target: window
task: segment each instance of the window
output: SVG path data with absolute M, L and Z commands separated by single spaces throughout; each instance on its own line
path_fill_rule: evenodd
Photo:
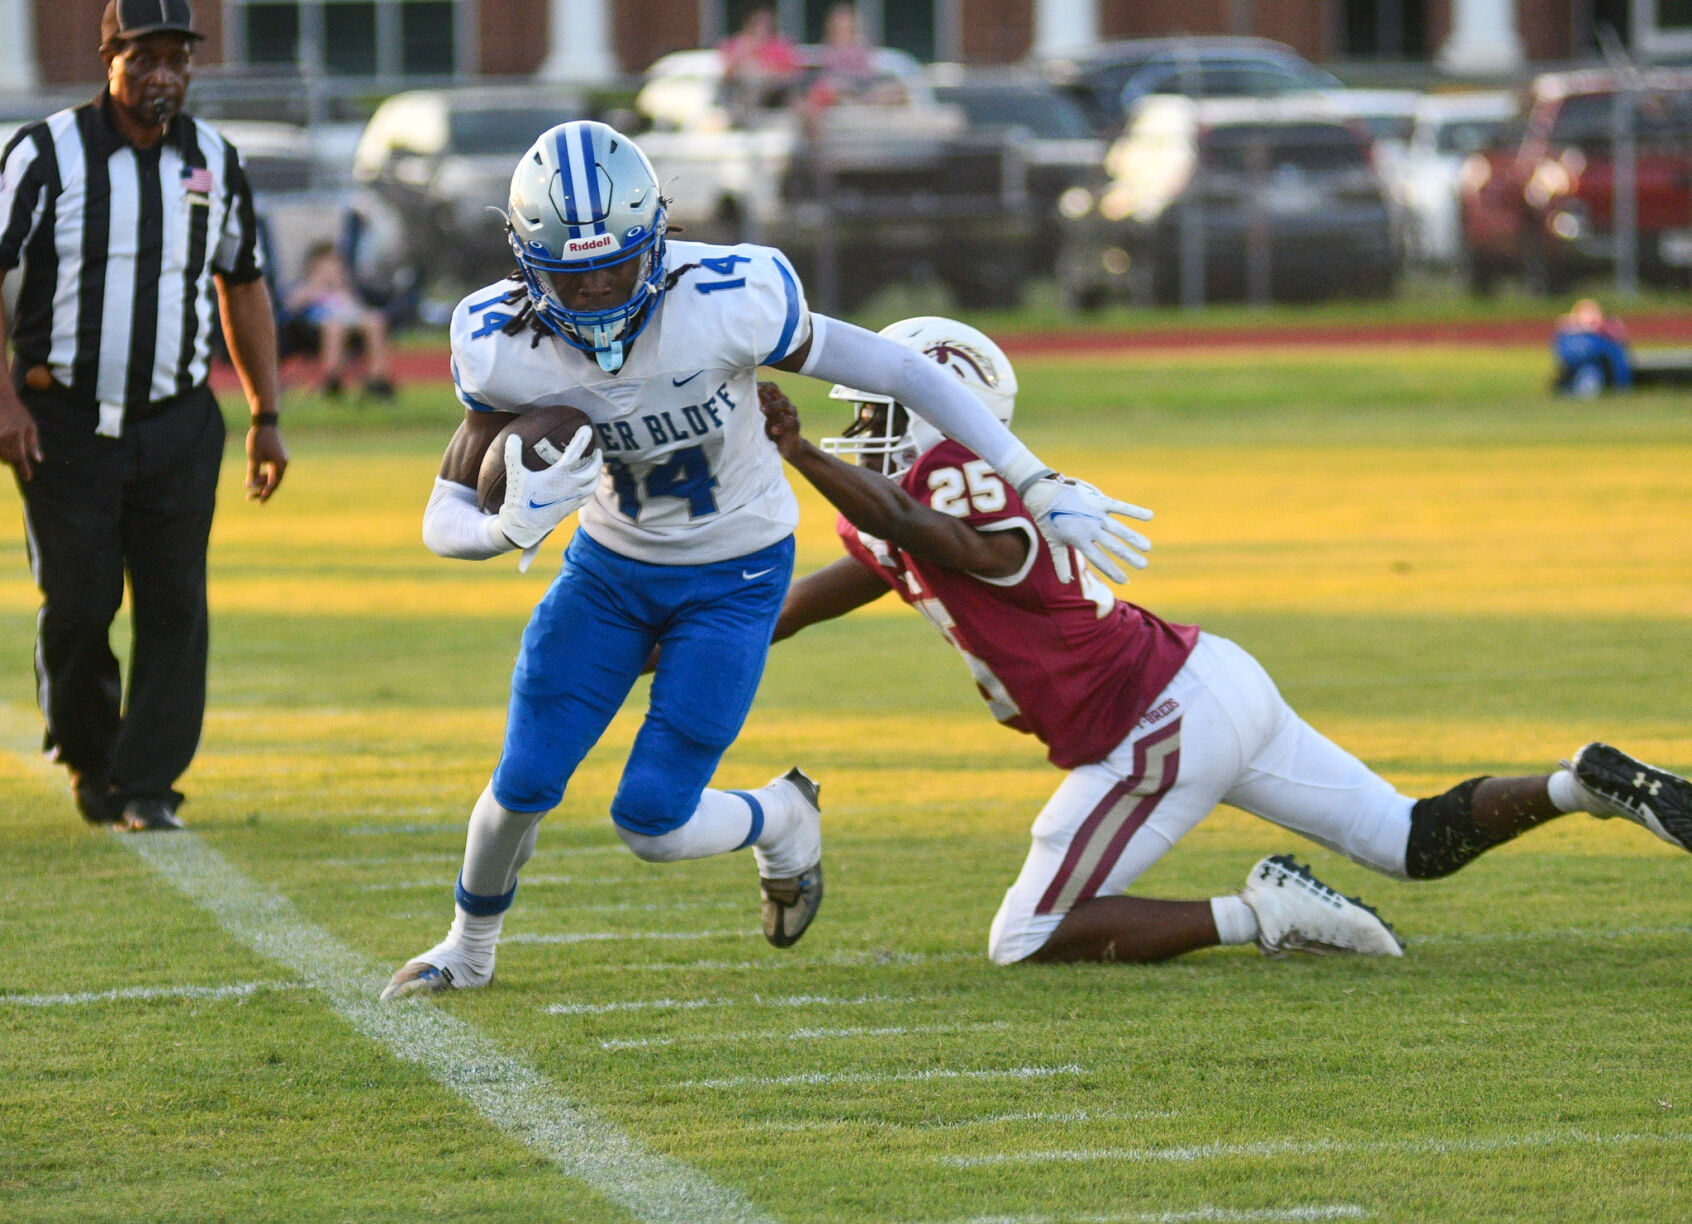
M 256 3 L 246 7 L 244 30 L 247 62 L 251 64 L 291 64 L 297 61 L 299 53 L 300 15 L 298 5 L 291 3 Z
M 324 67 L 332 76 L 372 76 L 376 74 L 378 62 L 377 45 L 377 4 L 368 1 L 357 3 L 330 3 L 323 6 L 323 53 Z
M 454 6 L 451 0 L 415 0 L 401 7 L 402 49 L 401 71 L 408 75 L 448 75 L 454 71 Z
M 236 34 L 232 60 L 254 65 L 291 65 L 337 77 L 451 76 L 460 69 L 459 31 L 479 0 L 233 0 L 239 17 L 231 23 Z

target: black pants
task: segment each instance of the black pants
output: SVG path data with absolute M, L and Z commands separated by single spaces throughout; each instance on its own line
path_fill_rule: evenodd
M 97 435 L 98 407 L 62 390 L 20 393 L 37 422 L 45 456 L 29 482 L 21 482 L 32 568 L 43 597 L 35 661 L 39 701 L 47 722 L 46 744 L 68 768 L 109 783 L 118 804 L 133 798 L 181 799 L 173 785 L 192 760 L 201 734 L 205 704 L 208 636 L 206 557 L 225 431 L 215 398 L 203 384 L 146 419 L 125 422 L 120 439 Z M 126 705 L 109 632 L 122 600 L 126 572 L 131 586 L 133 637 Z

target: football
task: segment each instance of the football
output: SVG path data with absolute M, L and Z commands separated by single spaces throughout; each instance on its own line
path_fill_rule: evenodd
M 484 513 L 497 513 L 504 501 L 507 479 L 505 460 L 506 439 L 514 434 L 523 440 L 523 462 L 530 471 L 542 470 L 557 462 L 580 428 L 588 427 L 591 433 L 592 423 L 585 413 L 567 404 L 536 409 L 519 416 L 502 430 L 487 447 L 480 466 L 477 485 L 478 504 Z M 584 454 L 591 453 L 598 445 L 596 436 L 589 444 Z

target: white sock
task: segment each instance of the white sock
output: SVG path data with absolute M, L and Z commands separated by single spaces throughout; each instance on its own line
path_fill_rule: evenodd
M 465 856 L 460 880 L 467 892 L 480 897 L 499 897 L 510 891 L 516 882 L 519 869 L 533 852 L 543 812 L 521 813 L 503 808 L 494 797 L 490 784 L 481 794 L 473 808 L 467 832 Z
M 1246 903 L 1237 895 L 1213 897 L 1210 902 L 1213 917 L 1222 945 L 1243 945 L 1255 942 L 1259 935 L 1259 925 L 1256 915 Z
M 618 828 L 619 835 L 636 855 L 646 861 L 674 861 L 709 857 L 733 851 L 745 843 L 753 824 L 752 809 L 745 799 L 729 792 L 707 789 L 702 793 L 698 806 L 683 825 L 667 833 L 655 836 L 645 835 Z
M 1575 811 L 1586 810 L 1585 800 L 1581 792 L 1582 788 L 1570 770 L 1560 769 L 1550 775 L 1548 782 L 1548 795 L 1552 803 L 1562 812 L 1566 813 Z
M 763 813 L 763 826 L 753 845 L 758 850 L 768 850 L 782 845 L 793 833 L 800 817 L 802 805 L 790 783 L 774 781 L 749 793 L 758 801 Z
M 461 907 L 455 905 L 455 917 L 445 943 L 459 949 L 467 962 L 476 967 L 492 969 L 505 913 L 483 916 L 471 915 Z

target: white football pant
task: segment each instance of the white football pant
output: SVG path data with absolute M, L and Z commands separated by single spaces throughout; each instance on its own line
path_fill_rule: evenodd
M 1032 849 L 992 923 L 988 954 L 1000 965 L 1022 960 L 1042 947 L 1071 908 L 1093 897 L 1121 894 L 1220 803 L 1230 804 L 1305 836 L 1373 869 L 1403 877 L 1412 800 L 1304 722 L 1282 698 L 1270 676 L 1252 656 L 1231 641 L 1203 633 L 1191 657 L 1126 739 L 1101 762 L 1080 766 L 1068 774 L 1032 825 Z

